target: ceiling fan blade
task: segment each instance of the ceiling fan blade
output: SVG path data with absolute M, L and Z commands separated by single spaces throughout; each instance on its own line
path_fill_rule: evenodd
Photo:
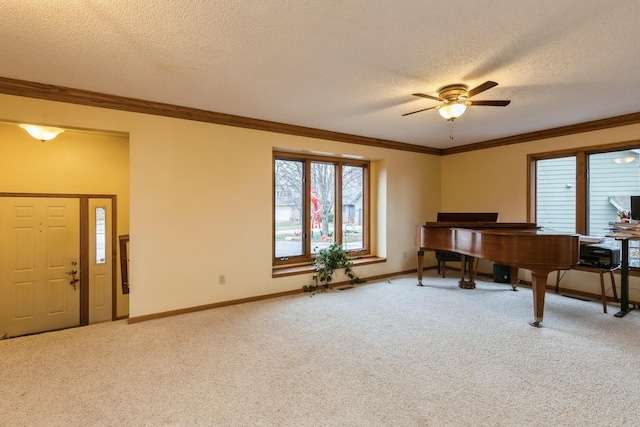
M 478 106 L 498 106 L 502 107 L 506 106 L 510 104 L 510 100 L 487 100 L 483 101 L 479 100 L 480 101 L 469 101 L 471 106 L 475 105 Z
M 498 83 L 492 81 L 488 81 L 467 92 L 467 97 L 470 98 L 493 87 L 498 85 Z
M 413 96 L 416 96 L 421 97 L 438 101 L 440 101 L 440 98 L 433 96 L 425 94 L 419 93 L 414 93 Z
M 437 108 L 437 106 L 433 106 L 435 107 L 431 107 L 415 111 L 408 113 L 402 114 L 402 116 L 406 116 L 421 112 Z

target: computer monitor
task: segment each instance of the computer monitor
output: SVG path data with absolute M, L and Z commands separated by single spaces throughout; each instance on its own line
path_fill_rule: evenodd
M 630 196 L 631 200 L 631 211 L 630 215 L 632 220 L 640 220 L 640 196 Z

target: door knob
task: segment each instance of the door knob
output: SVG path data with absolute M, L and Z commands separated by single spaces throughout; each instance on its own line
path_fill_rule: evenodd
M 76 283 L 79 282 L 79 279 L 75 277 L 78 273 L 78 271 L 75 267 L 77 264 L 76 260 L 71 262 L 72 267 L 73 267 L 71 271 L 66 272 L 66 274 L 71 276 L 70 283 L 71 287 L 72 285 L 75 291 L 76 289 Z

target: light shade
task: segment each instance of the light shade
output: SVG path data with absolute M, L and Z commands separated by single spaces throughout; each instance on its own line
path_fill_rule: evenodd
M 459 117 L 466 111 L 467 105 L 464 103 L 456 101 L 453 101 L 439 107 L 438 110 L 442 117 L 448 120 L 454 120 Z
M 614 162 L 618 164 L 624 164 L 633 162 L 636 159 L 637 155 L 632 151 L 622 153 L 614 159 Z
M 20 124 L 19 126 L 24 129 L 33 137 L 41 141 L 48 141 L 53 139 L 60 133 L 64 132 L 62 128 L 42 126 L 29 124 Z

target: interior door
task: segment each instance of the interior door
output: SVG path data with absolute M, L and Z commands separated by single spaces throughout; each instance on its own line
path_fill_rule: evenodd
M 79 227 L 79 200 L 75 198 L 33 197 L 0 197 L 0 336 L 6 335 L 10 337 L 71 327 L 79 325 L 79 254 L 80 248 Z

